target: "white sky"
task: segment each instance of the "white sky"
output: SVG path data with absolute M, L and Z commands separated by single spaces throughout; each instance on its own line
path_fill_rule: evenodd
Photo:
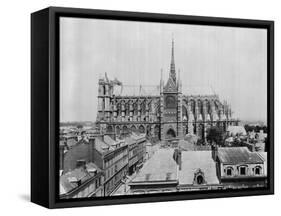
M 222 100 L 226 99 L 232 107 L 235 116 L 242 120 L 261 120 L 266 121 L 267 105 L 267 88 L 266 84 L 267 64 L 267 47 L 266 42 L 267 38 L 265 29 L 256 29 L 223 27 L 155 23 L 90 19 L 72 18 L 61 18 L 60 23 L 60 121 L 95 121 L 97 110 L 98 77 L 107 72 L 109 79 L 118 78 L 123 84 L 136 85 L 158 85 L 162 67 L 165 83 L 168 77 L 171 54 L 171 42 L 173 34 L 175 42 L 175 58 L 176 70 L 180 69 L 182 82 L 186 87 L 199 86 L 211 86 Z M 188 91 L 183 93 L 189 95 Z

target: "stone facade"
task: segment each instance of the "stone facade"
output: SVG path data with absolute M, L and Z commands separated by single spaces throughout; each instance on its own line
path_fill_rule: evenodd
M 128 145 L 123 141 L 117 141 L 113 140 L 108 136 L 99 136 L 101 137 L 90 138 L 90 143 L 93 148 L 93 160 L 98 167 L 103 171 L 104 175 L 103 188 L 104 186 L 104 192 L 103 196 L 109 196 L 121 183 L 122 179 L 124 179 L 127 174 L 128 170 Z
M 162 72 L 159 85 L 153 87 L 149 86 L 126 86 L 116 79 L 110 80 L 105 73 L 104 78 L 99 79 L 98 103 L 97 124 L 100 130 L 105 133 L 112 133 L 120 136 L 137 131 L 141 133 L 145 133 L 150 137 L 155 137 L 161 140 L 167 140 L 175 138 L 181 138 L 188 134 L 195 134 L 201 139 L 205 140 L 208 127 L 216 125 L 226 130 L 229 125 L 238 125 L 238 120 L 232 118 L 232 112 L 230 106 L 225 102 L 221 102 L 218 96 L 213 93 L 209 94 L 201 93 L 192 94 L 191 92 L 182 92 L 182 84 L 179 71 L 177 76 L 175 64 L 174 51 L 174 40 L 172 46 L 170 70 L 169 77 L 165 84 L 162 78 Z

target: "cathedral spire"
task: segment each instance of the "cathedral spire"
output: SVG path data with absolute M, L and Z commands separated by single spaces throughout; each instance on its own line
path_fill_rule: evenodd
M 178 78 L 177 83 L 178 91 L 181 92 L 182 90 L 182 84 L 180 76 L 180 71 L 178 68 Z
M 169 75 L 173 80 L 176 84 L 176 71 L 175 67 L 174 52 L 174 38 L 172 38 L 172 47 L 171 60 L 170 71 L 170 75 Z

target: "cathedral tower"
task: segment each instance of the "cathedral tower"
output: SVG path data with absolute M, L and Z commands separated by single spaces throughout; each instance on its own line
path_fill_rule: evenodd
M 172 139 L 178 137 L 182 135 L 181 112 L 182 100 L 180 88 L 181 88 L 180 80 L 177 80 L 174 51 L 174 40 L 172 40 L 171 59 L 169 77 L 167 82 L 163 89 L 163 93 L 161 95 L 161 123 L 162 121 L 161 128 L 161 140 L 167 140 Z
M 98 112 L 97 121 L 110 121 L 111 115 L 111 111 L 112 111 L 111 107 L 111 103 L 110 103 L 112 95 L 112 86 L 108 78 L 106 72 L 104 78 L 99 79 L 98 99 Z

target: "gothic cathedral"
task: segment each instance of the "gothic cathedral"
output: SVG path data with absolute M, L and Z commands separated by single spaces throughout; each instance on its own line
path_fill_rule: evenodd
M 182 89 L 182 84 L 179 72 L 177 78 L 174 51 L 174 41 L 172 41 L 170 70 L 168 79 L 165 84 L 161 76 L 160 84 L 153 87 L 149 86 L 139 86 L 123 85 L 118 79 L 110 80 L 105 73 L 105 76 L 99 80 L 98 101 L 98 111 L 96 121 L 97 126 L 101 133 L 108 134 L 113 134 L 119 137 L 125 136 L 131 132 L 145 133 L 149 137 L 164 140 L 181 139 L 188 134 L 193 134 L 198 135 L 199 139 L 206 140 L 206 134 L 208 128 L 215 125 L 226 131 L 228 125 L 237 125 L 239 121 L 232 118 L 232 112 L 229 105 L 226 102 L 222 103 L 217 95 L 211 92 L 209 93 L 192 94 L 189 90 L 183 94 Z

